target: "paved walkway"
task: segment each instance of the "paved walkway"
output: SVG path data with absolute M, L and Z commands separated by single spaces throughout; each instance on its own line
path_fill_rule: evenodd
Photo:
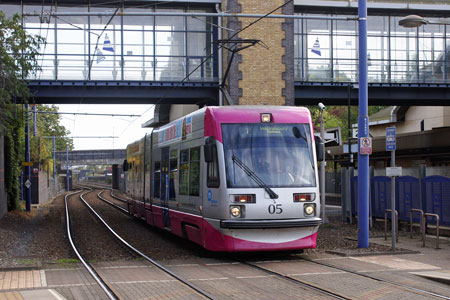
M 378 277 L 401 282 L 420 288 L 425 286 L 444 294 L 450 298 L 450 239 L 444 238 L 440 240 L 440 249 L 435 249 L 435 239 L 429 235 L 426 241 L 426 247 L 422 247 L 422 242 L 419 235 L 410 240 L 409 236 L 401 236 L 397 247 L 414 251 L 413 253 L 398 255 L 379 255 L 344 257 L 323 253 L 315 253 L 304 255 L 309 259 L 326 262 L 333 265 L 363 273 L 374 274 Z M 49 300 L 108 299 L 82 267 L 77 265 L 71 268 L 32 270 L 14 269 L 0 271 L 0 300 Z M 294 296 L 296 292 L 285 282 L 277 282 L 277 286 L 272 286 L 272 290 L 284 286 L 281 290 L 271 294 L 261 288 L 269 284 L 273 277 L 262 275 L 237 263 L 223 263 L 212 258 L 189 261 L 182 260 L 166 262 L 167 266 L 176 273 L 196 284 L 207 289 L 213 287 L 219 295 L 218 299 L 240 299 L 239 288 L 248 292 L 246 299 L 260 299 L 261 293 L 268 299 L 302 299 Z M 116 291 L 126 299 L 202 299 L 200 297 L 178 282 L 158 269 L 142 261 L 95 263 L 96 267 L 114 286 Z M 360 295 L 355 298 L 360 299 L 364 291 L 364 299 L 379 299 L 380 284 L 360 280 L 354 275 L 299 260 L 300 261 L 260 262 L 265 267 L 269 267 L 288 275 L 311 281 L 315 284 L 329 284 L 335 281 L 334 290 L 351 295 Z M 391 246 L 390 236 L 386 241 L 382 238 L 372 238 L 370 242 Z M 399 299 L 392 296 L 401 291 L 383 290 L 384 299 Z M 241 284 L 243 280 L 252 282 L 250 286 Z M 429 299 L 413 295 L 409 299 Z M 315 295 L 311 295 L 310 299 L 323 299 Z M 349 286 L 347 280 L 358 283 Z

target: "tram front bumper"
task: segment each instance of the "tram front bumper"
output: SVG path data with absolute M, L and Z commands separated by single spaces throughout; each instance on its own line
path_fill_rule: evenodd
M 256 229 L 279 228 L 307 227 L 312 227 L 321 225 L 322 220 L 319 218 L 313 218 L 309 219 L 300 219 L 278 220 L 224 220 L 220 221 L 220 227 L 228 229 Z

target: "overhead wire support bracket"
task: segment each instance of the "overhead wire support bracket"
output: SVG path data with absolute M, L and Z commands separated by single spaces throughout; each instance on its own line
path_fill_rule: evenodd
M 256 39 L 224 39 L 220 40 L 215 41 L 223 48 L 231 52 L 232 52 L 232 54 L 227 66 L 225 73 L 222 79 L 221 87 L 224 87 L 225 85 L 226 80 L 234 58 L 235 54 L 240 51 L 248 48 L 257 44 L 261 43 L 261 41 Z M 239 47 L 238 44 L 247 44 L 247 45 Z M 234 46 L 225 46 L 225 44 L 231 44 Z

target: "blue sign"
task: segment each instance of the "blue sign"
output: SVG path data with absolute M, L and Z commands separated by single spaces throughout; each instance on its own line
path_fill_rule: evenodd
M 395 151 L 396 149 L 396 128 L 394 127 L 387 127 L 386 130 L 386 151 Z

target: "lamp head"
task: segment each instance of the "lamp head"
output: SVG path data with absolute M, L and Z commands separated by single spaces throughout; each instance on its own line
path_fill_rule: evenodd
M 406 28 L 414 28 L 419 27 L 419 26 L 428 24 L 429 22 L 422 17 L 417 15 L 409 15 L 399 20 L 399 25 Z
M 325 109 L 325 105 L 324 104 L 320 102 L 318 105 L 320 110 L 324 111 L 323 110 Z

